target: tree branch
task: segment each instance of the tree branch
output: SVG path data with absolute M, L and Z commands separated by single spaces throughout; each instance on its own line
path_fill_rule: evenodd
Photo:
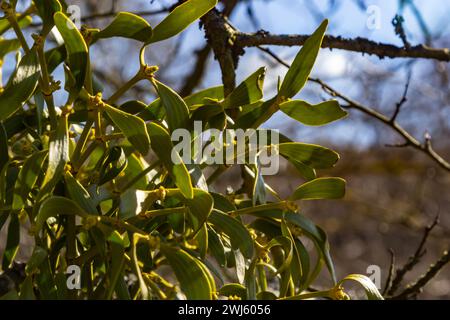
M 325 35 L 322 45 L 323 48 L 337 49 L 341 49 L 349 51 L 360 52 L 364 54 L 376 55 L 381 59 L 386 57 L 393 58 L 418 58 L 433 59 L 441 61 L 450 61 L 450 50 L 446 48 L 437 49 L 428 47 L 424 45 L 411 46 L 410 48 L 398 47 L 390 44 L 380 43 L 359 37 L 354 39 Z M 236 34 L 236 45 L 243 47 L 254 47 L 264 45 L 291 46 L 302 46 L 310 35 L 275 35 L 262 31 L 255 33 L 244 33 L 240 32 Z

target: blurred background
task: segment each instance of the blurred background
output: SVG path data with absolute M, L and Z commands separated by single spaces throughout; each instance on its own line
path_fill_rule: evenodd
M 443 170 L 434 161 L 413 149 L 386 146 L 405 142 L 392 129 L 355 110 L 351 110 L 348 118 L 323 127 L 305 127 L 279 112 L 264 127 L 278 129 L 294 140 L 320 144 L 334 149 L 342 156 L 337 167 L 320 175 L 342 176 L 348 183 L 347 195 L 343 201 L 324 201 L 301 203 L 301 210 L 328 233 L 338 277 L 353 273 L 367 274 L 367 268 L 372 265 L 380 266 L 383 287 L 390 268 L 389 248 L 393 250 L 397 266 L 401 267 L 414 252 L 421 240 L 424 228 L 440 215 L 440 223 L 433 231 L 426 246 L 427 252 L 417 267 L 405 277 L 407 281 L 414 280 L 450 246 L 450 172 Z M 236 0 L 229 15 L 230 22 L 243 32 L 269 31 L 274 34 L 311 34 L 324 18 L 330 19 L 328 34 L 348 38 L 364 37 L 376 41 L 403 46 L 402 40 L 396 35 L 392 20 L 398 14 L 404 18 L 403 27 L 410 45 L 423 44 L 438 48 L 450 47 L 450 1 L 434 0 Z M 322 49 L 312 75 L 321 79 L 343 94 L 390 117 L 401 99 L 408 83 L 407 101 L 403 105 L 397 119 L 401 125 L 422 142 L 426 133 L 430 135 L 435 149 L 446 159 L 450 159 L 450 98 L 449 83 L 450 71 L 448 63 L 424 59 L 385 59 L 353 52 Z M 159 65 L 158 79 L 176 89 L 185 96 L 198 89 L 221 84 L 220 68 L 206 42 L 203 31 L 197 22 L 178 37 L 152 46 L 146 53 L 147 64 Z M 105 87 L 105 97 L 116 90 L 137 72 L 138 66 L 139 43 L 116 38 L 112 41 L 101 41 L 92 48 L 91 54 L 96 77 Z M 67 4 L 78 5 L 81 10 L 82 23 L 92 27 L 102 28 L 111 21 L 113 12 L 128 11 L 142 14 L 154 26 L 165 16 L 167 10 L 177 1 L 161 0 L 136 0 L 132 1 L 110 0 L 68 0 Z M 286 68 L 265 53 L 255 48 L 247 48 L 240 61 L 237 71 L 238 83 L 261 66 L 268 66 L 265 87 L 265 97 L 271 97 L 275 92 L 278 77 L 285 74 Z M 450 299 L 450 267 L 446 267 L 425 289 L 420 298 L 431 299 Z M 280 174 L 265 179 L 283 195 L 287 195 L 301 183 L 291 166 L 283 164 Z M 320 86 L 309 82 L 298 98 L 317 103 L 328 98 Z M 146 82 L 140 82 L 123 101 L 133 97 L 150 104 L 156 95 Z M 267 47 L 286 62 L 291 62 L 300 48 L 278 47 Z M 223 176 L 215 188 L 224 189 L 229 185 L 235 186 L 240 173 L 232 171 Z M 7 56 L 4 63 L 3 82 L 7 80 L 15 64 L 13 56 Z M 19 9 L 29 6 L 29 1 L 19 1 Z M 62 81 L 63 73 L 60 69 L 56 74 Z M 57 96 L 61 104 L 66 97 Z

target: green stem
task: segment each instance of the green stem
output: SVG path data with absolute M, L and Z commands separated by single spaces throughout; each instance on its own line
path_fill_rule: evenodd
M 142 80 L 144 79 L 140 71 L 138 71 L 138 73 L 114 93 L 106 102 L 109 104 L 113 104 L 124 94 L 137 83 Z
M 30 51 L 30 49 L 22 32 L 19 25 L 14 11 L 12 13 L 7 15 L 7 19 L 11 25 L 18 38 L 18 39 L 20 42 L 22 47 L 27 55 Z
M 121 189 L 119 192 L 122 194 L 123 193 L 130 188 L 135 184 L 142 178 L 144 177 L 152 170 L 160 164 L 160 161 L 156 161 L 156 162 L 152 164 L 148 167 L 142 171 L 140 172 L 134 177 L 123 187 Z

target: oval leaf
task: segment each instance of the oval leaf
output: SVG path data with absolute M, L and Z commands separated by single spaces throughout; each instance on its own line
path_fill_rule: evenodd
M 72 94 L 76 97 L 83 86 L 87 71 L 88 61 L 88 48 L 83 37 L 73 22 L 62 12 L 56 12 L 54 15 L 54 22 L 62 37 L 67 51 L 68 63 L 72 74 L 76 81 L 75 90 Z
M 341 178 L 318 178 L 311 181 L 305 183 L 296 189 L 289 199 L 294 200 L 304 200 L 327 199 L 337 199 L 342 198 L 345 194 L 345 180 Z
M 161 41 L 172 37 L 186 29 L 189 25 L 201 17 L 217 5 L 217 0 L 188 0 L 174 9 L 165 19 L 154 28 L 153 36 L 150 42 L 153 43 Z
M 109 105 L 105 105 L 105 110 L 108 115 L 116 126 L 119 128 L 129 141 L 142 155 L 146 155 L 148 153 L 150 145 L 150 140 L 147 132 L 147 128 L 143 120 L 133 115 L 120 110 Z
M 127 12 L 119 12 L 111 23 L 104 29 L 95 35 L 96 39 L 108 38 L 115 37 L 122 37 L 132 39 L 146 43 L 149 42 L 153 35 L 153 31 L 150 25 L 146 20 L 141 17 L 131 13 Z
M 297 94 L 304 86 L 310 74 L 316 59 L 323 40 L 324 35 L 328 24 L 328 20 L 324 20 L 318 28 L 306 41 L 294 60 L 281 85 L 278 96 L 286 99 L 291 98 Z
M 40 69 L 37 55 L 35 50 L 33 49 L 21 59 L 9 82 L 0 96 L 0 121 L 4 120 L 14 114 L 18 109 L 22 107 L 23 103 L 28 100 L 36 88 L 40 74 Z
M 211 300 L 216 290 L 214 283 L 211 283 L 211 275 L 204 265 L 203 267 L 200 261 L 193 257 L 183 250 L 170 247 L 162 244 L 161 249 L 162 254 L 166 257 L 174 272 L 180 284 L 181 289 L 185 294 L 187 299 L 192 300 Z
M 335 100 L 326 101 L 315 105 L 312 105 L 304 101 L 298 100 L 290 101 L 280 104 L 280 110 L 292 118 L 306 125 L 313 126 L 319 126 L 327 124 L 347 116 L 347 112 L 342 109 L 339 105 L 339 103 Z

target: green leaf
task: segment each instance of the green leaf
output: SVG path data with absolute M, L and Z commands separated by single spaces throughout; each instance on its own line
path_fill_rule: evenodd
M 37 11 L 43 22 L 42 33 L 43 35 L 47 35 L 55 25 L 54 20 L 54 13 L 62 11 L 61 3 L 57 0 L 42 0 L 40 1 L 36 1 L 35 4 Z
M 37 85 L 40 74 L 40 69 L 36 51 L 33 49 L 21 59 L 18 66 L 4 90 L 0 96 L 0 121 L 3 121 L 15 113 L 32 95 Z
M 48 218 L 57 216 L 58 215 L 77 215 L 81 217 L 88 217 L 89 215 L 76 203 L 70 199 L 58 196 L 54 196 L 44 200 L 38 211 L 38 213 L 35 218 L 35 231 L 36 233 L 40 231 L 46 222 Z
M 226 265 L 226 259 L 225 248 L 223 243 L 216 231 L 211 228 L 208 228 L 208 249 L 211 255 L 215 258 L 217 262 L 221 267 L 225 267 Z
M 68 119 L 67 115 L 62 115 L 58 121 L 56 132 L 54 132 L 49 144 L 48 166 L 46 171 L 44 180 L 40 191 L 37 197 L 37 201 L 42 199 L 46 196 L 49 195 L 63 175 L 66 163 L 69 161 L 69 146 L 68 123 Z
M 310 239 L 312 239 L 319 253 L 321 258 L 326 264 L 331 276 L 334 284 L 336 281 L 336 277 L 334 267 L 330 253 L 329 248 L 329 244 L 326 233 L 319 227 L 314 224 L 311 220 L 307 219 L 304 215 L 297 213 L 290 212 L 286 212 L 284 215 L 285 220 L 296 225 L 301 228 Z
M 229 236 L 232 248 L 236 250 L 239 249 L 246 258 L 252 258 L 254 251 L 253 240 L 247 228 L 241 222 L 236 219 L 217 210 L 213 210 L 209 216 L 208 221 L 213 224 L 216 229 L 220 230 Z
M 207 192 L 203 190 L 199 189 L 194 189 L 193 199 L 186 199 L 185 201 L 189 209 L 190 216 L 194 230 L 194 232 L 197 232 L 207 220 L 212 210 L 213 206 L 213 199 L 211 195 Z
M 88 48 L 83 37 L 72 21 L 62 12 L 56 12 L 54 15 L 54 19 L 56 26 L 64 40 L 68 58 L 68 64 L 76 82 L 75 87 L 75 91 L 71 93 L 75 98 L 83 87 L 87 71 L 89 55 L 88 54 Z
M 108 149 L 104 156 L 103 160 L 98 163 L 102 163 L 101 164 L 99 172 L 99 179 L 98 184 L 102 185 L 111 180 L 117 177 L 121 172 L 125 170 L 128 164 L 128 159 L 127 161 L 126 155 L 123 149 L 119 146 L 115 146 L 110 149 Z
M 297 94 L 304 86 L 310 74 L 320 49 L 323 39 L 328 24 L 328 20 L 324 20 L 318 28 L 306 41 L 294 60 L 281 85 L 278 96 L 286 99 L 291 98 Z
M 298 187 L 290 197 L 291 200 L 304 200 L 327 199 L 337 199 L 342 198 L 345 194 L 345 180 L 341 178 L 319 178 L 309 181 Z
M 233 296 L 235 296 L 239 297 L 243 300 L 245 300 L 247 296 L 247 292 L 245 287 L 243 285 L 236 283 L 228 283 L 230 284 L 226 284 L 220 288 L 219 293 L 219 295 L 228 297 Z
M 35 246 L 33 250 L 32 256 L 30 258 L 27 263 L 25 270 L 28 276 L 29 275 L 38 272 L 39 266 L 44 262 L 48 255 L 48 254 L 47 250 L 39 246 Z
M 33 285 L 33 277 L 31 276 L 27 276 L 20 286 L 20 290 L 19 297 L 20 300 L 35 300 L 36 298 L 34 294 Z
M 178 6 L 161 22 L 153 29 L 153 36 L 150 42 L 153 43 L 161 41 L 172 37 L 186 29 L 189 25 L 201 17 L 217 5 L 217 0 L 189 0 Z
M 368 300 L 384 300 L 383 296 L 381 295 L 376 286 L 368 277 L 363 275 L 357 274 L 350 274 L 338 283 L 338 285 L 342 285 L 344 282 L 349 281 L 355 281 L 359 283 L 364 289 L 366 293 Z
M 126 137 L 129 141 L 142 155 L 146 155 L 148 153 L 150 145 L 150 141 L 145 123 L 142 119 L 113 107 L 109 105 L 105 105 L 105 110 L 108 115 L 114 123 Z
M 8 137 L 6 129 L 3 123 L 1 121 L 0 124 L 0 173 L 4 167 L 9 162 L 9 158 L 8 149 L 9 151 L 8 142 Z M 2 201 L 3 200 L 0 200 L 0 206 L 2 202 Z M 0 195 L 2 195 L 2 192 L 0 192 Z M 3 199 L 4 198 L 0 198 L 0 199 Z
M 211 300 L 216 290 L 214 282 L 211 283 L 211 275 L 205 266 L 197 259 L 188 254 L 187 252 L 181 249 L 173 248 L 166 245 L 161 245 L 161 253 L 166 257 L 174 272 L 180 284 L 181 289 L 189 300 Z
M 134 100 L 130 100 L 120 105 L 119 109 L 127 113 L 132 114 L 137 114 L 143 111 L 147 108 L 147 105 L 144 103 L 140 101 Z
M 347 116 L 348 113 L 341 108 L 336 100 L 332 100 L 323 102 L 315 105 L 312 105 L 304 101 L 298 100 L 290 101 L 280 104 L 280 110 L 292 118 L 306 125 L 313 126 L 319 126 L 327 124 Z
M 8 228 L 8 232 L 6 241 L 6 245 L 4 250 L 2 262 L 2 269 L 4 270 L 8 269 L 11 265 L 17 253 L 19 247 L 20 241 L 20 224 L 18 214 L 13 212 L 10 216 L 10 220 Z
M 23 165 L 20 171 L 17 179 L 15 184 L 14 191 L 13 202 L 12 206 L 13 210 L 20 210 L 26 205 L 29 194 L 37 180 L 42 170 L 43 164 L 47 156 L 47 150 L 46 150 L 35 153 L 26 160 Z
M 149 123 L 147 126 L 151 141 L 151 145 L 153 150 L 169 172 L 175 184 L 186 198 L 192 199 L 194 195 L 191 178 L 187 169 L 178 153 L 173 150 L 173 146 L 170 135 L 166 129 L 155 123 Z M 177 157 L 175 164 L 172 157 Z
M 217 87 L 213 87 L 201 90 L 188 96 L 184 98 L 184 100 L 188 107 L 194 106 L 196 105 L 203 104 L 205 98 L 212 99 L 219 101 L 224 99 L 224 95 L 223 86 L 215 86 Z
M 1 36 L 0 38 L 0 59 L 3 60 L 4 56 L 9 53 L 13 51 L 17 51 L 21 46 L 20 41 L 17 39 L 3 39 Z
M 170 132 L 178 128 L 186 128 L 188 124 L 189 120 L 189 110 L 186 104 L 182 98 L 173 90 L 167 86 L 162 83 L 155 80 L 157 90 L 161 100 L 161 102 L 165 109 Z
M 95 35 L 95 39 L 99 39 L 115 37 L 122 37 L 132 39 L 146 43 L 149 42 L 153 35 L 153 31 L 149 23 L 143 18 L 132 13 L 126 12 L 119 12 L 115 17 L 113 21 L 104 29 L 99 32 Z
M 266 71 L 266 67 L 260 67 L 256 72 L 251 75 L 245 80 L 228 95 L 222 103 L 222 104 L 225 109 L 232 108 L 236 108 L 245 105 L 253 104 L 263 98 L 263 87 Z
M 71 173 L 67 171 L 64 176 L 67 190 L 72 200 L 73 200 L 86 212 L 92 215 L 97 214 L 96 206 L 91 197 L 88 191 L 82 186 L 80 182 L 73 177 Z
M 333 167 L 338 160 L 340 156 L 335 152 L 327 148 L 318 145 L 299 143 L 294 142 L 288 143 L 283 143 L 279 144 L 279 151 L 281 155 L 289 160 L 290 159 L 301 162 L 306 165 L 318 169 L 324 169 Z

